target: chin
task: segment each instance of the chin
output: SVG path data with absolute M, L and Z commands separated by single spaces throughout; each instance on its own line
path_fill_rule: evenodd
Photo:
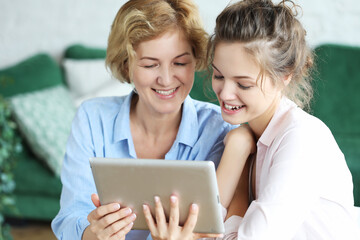
M 244 120 L 233 117 L 230 117 L 226 115 L 222 114 L 223 120 L 228 123 L 234 125 L 238 125 L 246 122 L 248 121 L 242 121 Z

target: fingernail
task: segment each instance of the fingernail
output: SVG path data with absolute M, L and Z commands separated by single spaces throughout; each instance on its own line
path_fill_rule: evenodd
M 131 215 L 131 219 L 133 222 L 136 218 L 137 217 L 135 213 Z
M 147 210 L 147 206 L 144 204 L 143 205 L 143 209 L 144 211 Z
M 120 209 L 120 204 L 117 203 L 113 205 L 114 210 L 116 210 Z
M 126 215 L 127 213 L 128 215 L 132 213 L 132 209 L 128 208 L 126 211 Z
M 193 203 L 191 206 L 192 208 L 192 210 L 197 210 L 198 209 L 198 205 Z
M 171 202 L 174 203 L 176 202 L 177 198 L 175 196 L 171 196 L 170 199 Z
M 155 196 L 154 199 L 156 203 L 160 202 L 160 198 L 157 196 Z

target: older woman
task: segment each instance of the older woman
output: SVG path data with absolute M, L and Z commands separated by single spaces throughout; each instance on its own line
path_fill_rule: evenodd
M 109 37 L 106 62 L 115 77 L 122 81 L 132 83 L 135 88 L 129 96 L 92 99 L 81 105 L 73 122 L 72 129 L 68 142 L 61 176 L 63 187 L 61 198 L 61 209 L 51 225 L 58 239 L 126 239 L 147 239 L 148 231 L 131 230 L 136 215 L 128 208 L 115 203 L 100 206 L 92 176 L 89 161 L 90 157 L 165 159 L 200 160 L 212 160 L 217 164 L 223 150 L 223 138 L 232 127 L 223 121 L 218 106 L 193 100 L 188 95 L 193 85 L 195 70 L 201 70 L 205 65 L 207 33 L 202 28 L 197 8 L 191 0 L 131 0 L 124 4 L 119 11 L 113 23 Z

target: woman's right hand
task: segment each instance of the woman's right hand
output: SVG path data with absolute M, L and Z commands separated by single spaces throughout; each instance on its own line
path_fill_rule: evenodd
M 87 218 L 90 224 L 85 230 L 82 239 L 85 240 L 103 240 L 108 239 L 125 240 L 125 236 L 131 229 L 136 216 L 130 208 L 120 208 L 120 204 L 116 203 L 112 203 L 105 205 L 101 206 L 100 203 L 99 198 L 97 194 L 91 194 L 91 200 L 97 208 L 90 213 Z

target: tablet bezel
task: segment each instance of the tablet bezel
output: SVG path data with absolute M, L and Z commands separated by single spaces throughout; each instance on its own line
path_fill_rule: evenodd
M 180 223 L 183 224 L 187 217 L 191 203 L 197 203 L 199 207 L 199 214 L 197 224 L 193 232 L 202 233 L 224 233 L 223 219 L 222 215 L 214 163 L 210 161 L 167 160 L 155 159 L 135 159 L 105 158 L 95 157 L 90 159 L 90 163 L 96 187 L 100 200 L 101 204 L 107 204 L 113 202 L 119 202 L 122 207 L 131 207 L 137 216 L 132 229 L 144 230 L 148 230 L 142 210 L 142 205 L 145 203 L 150 206 L 152 213 L 154 213 L 154 196 L 160 196 L 167 218 L 169 211 L 169 198 L 172 193 L 178 196 L 180 205 Z

